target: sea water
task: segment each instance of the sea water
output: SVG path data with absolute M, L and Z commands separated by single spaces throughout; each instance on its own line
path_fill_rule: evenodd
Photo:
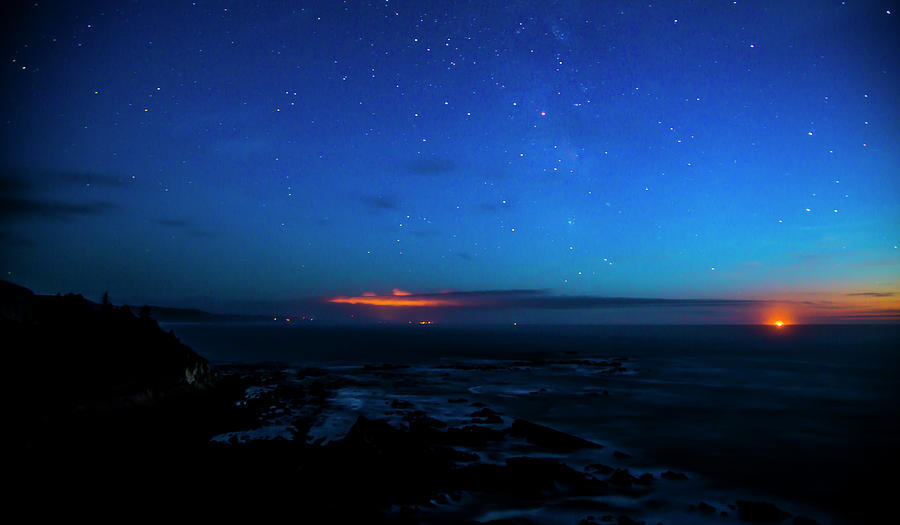
M 460 395 L 505 412 L 628 451 L 633 466 L 684 470 L 722 491 L 743 490 L 780 502 L 798 502 L 836 517 L 834 522 L 850 521 L 864 508 L 870 516 L 888 505 L 898 461 L 897 448 L 900 425 L 900 389 L 898 379 L 900 325 L 722 326 L 557 326 L 449 327 L 440 326 L 346 327 L 272 324 L 169 324 L 179 337 L 214 364 L 280 362 L 287 366 L 311 365 L 338 370 L 360 369 L 365 364 L 411 365 L 404 374 L 432 378 L 422 382 L 385 383 L 375 390 L 394 389 L 390 393 L 433 402 L 434 417 L 454 417 L 440 412 L 448 397 Z M 343 431 L 355 414 L 377 415 L 365 411 L 366 402 L 386 393 L 358 388 L 340 393 L 347 406 L 346 422 L 337 417 L 330 424 L 335 433 Z M 625 370 L 601 374 L 578 360 L 624 358 Z M 545 366 L 528 366 L 536 360 L 553 363 Z

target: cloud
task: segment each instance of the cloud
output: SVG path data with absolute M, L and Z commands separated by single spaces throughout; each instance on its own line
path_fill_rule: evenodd
M 175 219 L 159 219 L 155 221 L 161 225 L 169 227 L 182 228 L 190 226 L 191 225 L 187 221 Z
M 12 193 L 16 193 L 28 190 L 32 186 L 27 179 L 17 176 L 8 172 L 0 173 L 0 194 L 6 195 Z
M 46 177 L 58 182 L 82 185 L 85 186 L 98 186 L 118 188 L 121 187 L 126 187 L 134 180 L 129 177 L 117 176 L 86 172 L 52 172 L 45 175 Z
M 364 196 L 360 198 L 364 204 L 374 211 L 390 211 L 399 210 L 399 206 L 397 202 L 392 199 L 382 196 Z
M 42 195 L 34 195 L 47 188 L 56 189 L 65 184 L 91 186 L 125 187 L 125 179 L 88 172 L 66 172 L 54 171 L 42 172 L 18 170 L 3 167 L 0 171 L 0 220 L 5 221 L 20 218 L 46 218 L 63 219 L 80 216 L 100 215 L 119 208 L 111 202 L 97 200 L 85 203 L 71 202 L 67 199 L 55 199 Z
M 22 247 L 26 247 L 35 245 L 35 242 L 31 239 L 17 235 L 12 233 L 4 232 L 0 232 L 0 243 L 9 246 Z
M 120 188 L 128 187 L 135 179 L 120 175 L 112 175 L 90 172 L 66 171 L 39 171 L 4 169 L 0 177 L 0 189 L 4 193 L 13 192 L 17 193 L 39 188 L 39 183 L 67 184 L 81 186 L 90 186 Z
M 586 309 L 646 307 L 737 307 L 764 304 L 769 301 L 736 299 L 652 298 L 590 296 L 568 296 L 550 295 L 547 290 L 529 289 L 514 289 L 510 290 L 456 291 L 436 293 L 413 294 L 409 293 L 382 295 L 368 293 L 356 296 L 328 298 L 327 302 L 359 305 L 401 307 L 455 307 L 497 309 Z
M 853 293 L 849 293 L 845 296 L 853 296 L 874 297 L 892 297 L 896 294 L 892 292 L 857 292 Z
M 210 238 L 216 235 L 214 232 L 198 229 L 194 225 L 194 224 L 188 221 L 179 219 L 157 219 L 155 222 L 160 225 L 171 228 L 188 229 L 186 233 L 189 236 L 195 238 Z
M 438 175 L 448 173 L 456 170 L 457 166 L 456 162 L 450 159 L 434 158 L 428 159 L 418 159 L 408 164 L 409 171 L 415 174 L 424 175 Z
M 115 204 L 103 201 L 97 201 L 90 203 L 73 203 L 45 200 L 39 200 L 20 197 L 0 197 L 0 219 L 5 220 L 20 217 L 34 216 L 58 219 L 69 218 L 75 216 L 86 216 L 103 214 L 118 208 Z

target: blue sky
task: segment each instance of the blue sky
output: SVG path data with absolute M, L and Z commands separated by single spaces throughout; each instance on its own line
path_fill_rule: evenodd
M 900 294 L 897 57 L 899 27 L 890 2 L 407 2 L 186 2 L 112 3 L 24 2 L 5 8 L 2 186 L 1 265 L 6 279 L 43 291 L 110 292 L 114 299 L 226 307 L 239 301 L 278 301 L 389 292 L 395 288 L 423 294 L 445 291 L 534 290 L 558 296 L 870 301 L 856 307 L 897 308 L 894 296 L 847 296 L 852 293 Z M 661 319 L 679 322 L 677 311 Z

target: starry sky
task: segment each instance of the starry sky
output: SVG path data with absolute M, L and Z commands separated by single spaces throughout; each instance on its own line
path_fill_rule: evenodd
M 261 313 L 322 310 L 318 315 L 405 320 L 419 307 L 447 319 L 542 322 L 768 322 L 775 316 L 798 321 L 900 319 L 900 90 L 900 13 L 891 1 L 551 1 L 529 2 L 401 1 L 199 1 L 13 2 L 3 7 L 2 157 L 0 161 L 0 265 L 4 279 L 47 293 L 74 291 L 97 296 L 107 289 L 114 301 L 147 302 Z

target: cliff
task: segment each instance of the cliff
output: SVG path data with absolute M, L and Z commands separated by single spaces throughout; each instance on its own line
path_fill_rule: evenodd
M 207 387 L 215 380 L 215 372 L 206 360 L 178 340 L 172 332 L 164 332 L 150 316 L 135 316 L 129 308 L 91 302 L 80 295 L 39 296 L 24 288 L 0 281 L 0 330 L 3 334 L 8 384 L 12 384 L 34 410 L 56 412 L 77 409 L 151 403 L 161 397 Z

